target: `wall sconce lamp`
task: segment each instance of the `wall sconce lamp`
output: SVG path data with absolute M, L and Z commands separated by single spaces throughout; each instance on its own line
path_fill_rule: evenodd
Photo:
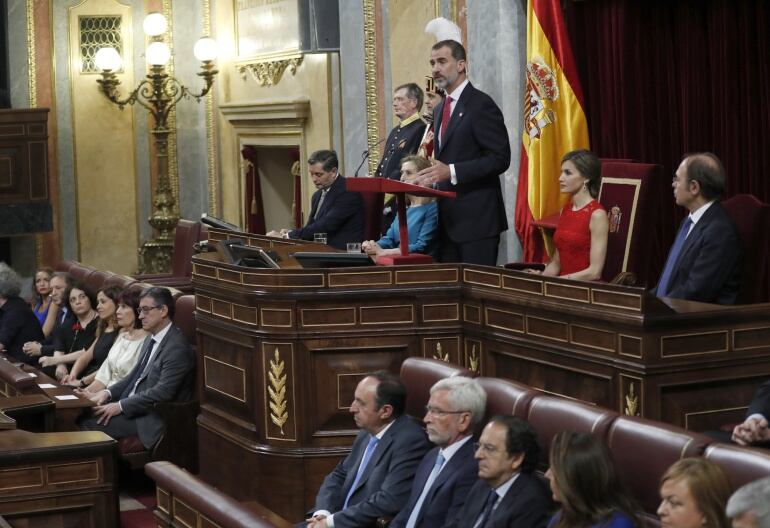
M 175 201 L 170 185 L 168 170 L 168 137 L 171 132 L 166 126 L 169 113 L 181 99 L 193 97 L 197 102 L 210 91 L 217 71 L 213 62 L 217 56 L 217 43 L 207 36 L 199 39 L 194 46 L 194 55 L 202 63 L 199 75 L 205 84 L 199 93 L 192 91 L 166 72 L 166 65 L 172 57 L 167 44 L 161 40 L 167 29 L 167 21 L 161 13 L 153 12 L 146 17 L 143 23 L 144 32 L 152 38 L 145 55 L 151 71 L 125 98 L 121 98 L 117 88 L 120 83 L 115 72 L 122 68 L 122 60 L 116 49 L 111 47 L 100 48 L 95 57 L 96 66 L 101 70 L 102 79 L 97 80 L 102 93 L 122 110 L 127 105 L 139 104 L 147 109 L 153 116 L 155 125 L 152 131 L 156 147 L 157 181 L 153 203 L 153 211 L 147 222 L 157 231 L 157 237 L 144 242 L 139 250 L 140 259 L 139 273 L 166 273 L 170 271 L 173 246 L 172 234 L 179 219 Z

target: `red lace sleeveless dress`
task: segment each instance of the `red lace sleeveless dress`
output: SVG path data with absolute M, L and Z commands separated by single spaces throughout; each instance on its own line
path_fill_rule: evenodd
M 554 242 L 559 254 L 561 267 L 560 272 L 561 276 L 577 272 L 587 268 L 590 263 L 590 255 L 591 235 L 589 227 L 591 216 L 596 209 L 605 210 L 597 200 L 593 200 L 580 209 L 573 211 L 571 202 L 566 204 L 559 219 L 554 236 Z

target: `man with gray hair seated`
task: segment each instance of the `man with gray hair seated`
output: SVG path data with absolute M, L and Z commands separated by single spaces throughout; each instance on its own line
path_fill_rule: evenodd
M 477 479 L 478 464 L 474 457 L 473 435 L 474 429 L 483 420 L 486 404 L 486 393 L 477 381 L 468 377 L 455 376 L 438 381 L 432 386 L 424 420 L 429 439 L 437 446 L 426 454 L 416 472 L 408 502 L 390 524 L 390 528 L 440 527 L 457 513 L 464 503 L 470 489 Z
M 734 492 L 727 503 L 726 510 L 727 517 L 731 519 L 733 528 L 770 528 L 770 477 L 766 477 L 743 486 Z

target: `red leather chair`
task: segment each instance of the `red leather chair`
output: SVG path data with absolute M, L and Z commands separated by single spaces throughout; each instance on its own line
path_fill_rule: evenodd
M 470 377 L 475 377 L 474 373 L 461 366 L 430 358 L 412 357 L 405 359 L 401 367 L 400 376 L 407 389 L 406 414 L 421 420 L 425 415 L 425 407 L 428 403 L 430 388 L 439 380 L 456 375 Z
M 105 281 L 113 273 L 96 270 L 93 270 L 87 277 L 85 281 L 85 285 L 88 289 L 90 291 L 95 294 L 101 289 Z
M 672 464 L 682 458 L 700 456 L 711 441 L 709 437 L 674 426 L 637 417 L 619 416 L 610 426 L 607 438 L 607 444 L 614 458 L 621 479 L 647 513 L 654 515 L 660 502 L 658 491 L 660 478 Z
M 719 465 L 726 473 L 734 490 L 748 483 L 765 477 L 770 474 L 770 452 L 764 449 L 751 448 L 728 444 L 717 443 L 709 445 L 706 449 L 704 457 Z
M 588 404 L 580 401 L 545 395 L 536 395 L 530 404 L 527 415 L 527 420 L 537 432 L 541 453 L 541 462 L 547 465 L 551 443 L 554 436 L 558 433 L 565 430 L 591 434 L 605 443 L 610 426 L 620 414 L 598 406 Z
M 194 254 L 193 245 L 200 240 L 201 223 L 180 219 L 175 230 L 171 272 L 166 274 L 142 274 L 133 276 L 136 280 L 159 286 L 173 287 L 185 293 L 192 293 L 193 289 L 191 281 L 192 269 L 192 263 L 191 259 Z
M 743 252 L 743 265 L 741 281 L 741 288 L 738 299 L 738 304 L 761 303 L 770 301 L 770 245 L 767 234 L 770 230 L 770 205 L 760 202 L 754 195 L 740 194 L 723 201 L 722 205 L 736 225 L 741 237 Z
M 512 415 L 522 419 L 526 419 L 528 415 L 529 407 L 533 399 L 538 395 L 538 391 L 522 383 L 510 380 L 506 380 L 498 378 L 479 377 L 478 380 L 487 395 L 487 405 L 485 421 L 496 415 Z

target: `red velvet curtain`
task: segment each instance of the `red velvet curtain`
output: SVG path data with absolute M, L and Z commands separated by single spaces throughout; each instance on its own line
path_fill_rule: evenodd
M 727 196 L 749 192 L 765 202 L 770 202 L 770 31 L 770 4 L 765 0 L 647 0 L 641 1 L 592 0 L 565 3 L 565 13 L 584 94 L 592 148 L 600 157 L 633 159 L 663 165 L 664 175 L 673 175 L 684 153 L 710 150 L 722 159 L 727 171 Z M 663 207 L 660 243 L 667 249 L 684 211 L 675 205 L 670 187 L 665 184 L 660 193 Z

